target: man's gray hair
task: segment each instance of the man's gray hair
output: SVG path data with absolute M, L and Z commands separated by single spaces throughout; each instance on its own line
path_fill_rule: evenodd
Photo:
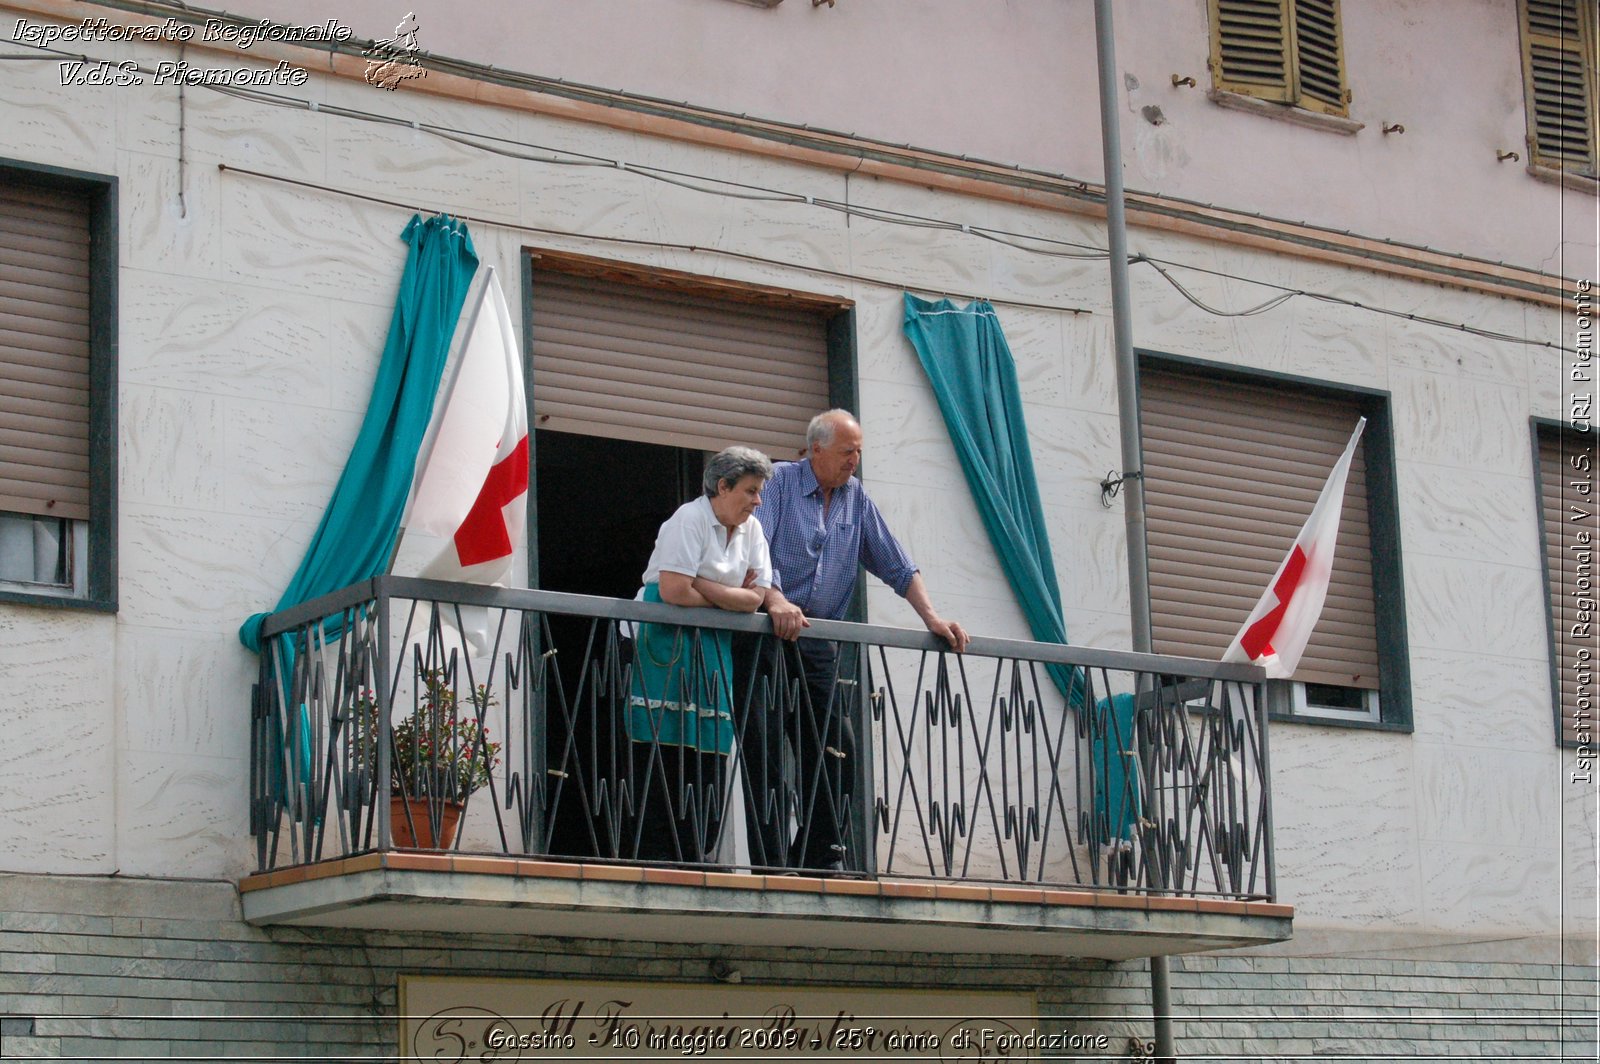
M 752 448 L 741 446 L 734 446 L 725 449 L 711 458 L 705 466 L 702 484 L 705 496 L 715 498 L 724 482 L 735 485 L 747 475 L 759 475 L 765 483 L 773 474 L 772 464 L 766 455 Z
M 828 447 L 832 442 L 837 425 L 842 421 L 856 422 L 856 418 L 851 412 L 842 408 L 834 408 L 819 414 L 812 418 L 807 427 L 806 440 L 808 450 L 817 446 Z

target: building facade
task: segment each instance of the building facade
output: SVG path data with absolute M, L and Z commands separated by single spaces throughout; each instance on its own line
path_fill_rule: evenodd
M 517 927 L 247 919 L 251 891 L 271 888 L 252 827 L 250 702 L 259 662 L 235 636 L 244 617 L 273 607 L 304 552 L 357 435 L 387 331 L 412 213 L 456 215 L 504 280 L 531 375 L 536 496 L 527 566 L 536 587 L 628 598 L 684 456 L 743 442 L 792 459 L 807 415 L 837 402 L 855 409 L 868 436 L 864 479 L 947 613 L 984 637 L 1030 640 L 903 324 L 904 295 L 990 300 L 1012 350 L 1070 643 L 1120 652 L 1132 647 L 1123 503 L 1102 483 L 1122 468 L 1091 3 L 877 5 L 731 0 L 508 4 L 466 18 L 446 4 L 260 2 L 243 15 L 177 4 L 6 0 L 0 194 L 10 218 L 0 261 L 0 664 L 0 1017 L 6 1054 L 25 1058 L 394 1052 L 402 981 L 446 976 L 719 988 L 716 964 L 733 963 L 744 987 L 1018 994 L 1059 1030 L 1104 1037 L 1108 1057 L 1149 1036 L 1145 947 L 1025 948 L 997 936 L 948 953 L 869 936 L 859 947 L 732 932 L 726 941 L 600 928 L 603 902 L 577 900 L 568 924 Z M 1592 726 L 1593 350 L 1600 67 L 1593 0 L 1415 0 L 1378 4 L 1128 0 L 1114 10 L 1156 653 L 1215 661 L 1272 574 L 1358 416 L 1367 418 L 1326 615 L 1299 682 L 1274 688 L 1270 784 L 1276 903 L 1293 906 L 1293 938 L 1173 959 L 1179 1051 L 1214 1058 L 1335 1053 L 1584 1059 L 1595 1050 L 1597 815 Z M 873 582 L 864 609 L 873 625 L 918 627 L 906 603 Z M 693 336 L 675 379 L 637 368 Z M 773 887 L 751 911 L 782 914 L 788 901 Z

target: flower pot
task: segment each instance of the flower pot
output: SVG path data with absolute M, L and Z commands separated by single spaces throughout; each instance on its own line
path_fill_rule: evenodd
M 430 799 L 390 797 L 391 830 L 394 847 L 402 849 L 448 849 L 452 845 L 463 809 L 462 803 L 450 801 L 441 802 L 439 839 L 435 840 L 430 816 L 433 803 Z

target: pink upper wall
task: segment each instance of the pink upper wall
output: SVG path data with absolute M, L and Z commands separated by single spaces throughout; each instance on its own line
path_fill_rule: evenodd
M 435 0 L 254 0 L 250 15 L 310 25 L 334 17 L 360 37 L 387 37 L 407 11 L 416 11 L 421 48 L 436 54 L 777 120 L 810 125 L 1098 181 L 1102 178 L 1092 0 L 839 0 L 833 8 L 788 0 L 769 10 L 735 0 L 538 0 L 469 6 Z M 1208 99 L 1206 0 L 1118 0 L 1114 8 L 1127 186 L 1575 276 L 1594 274 L 1597 217 L 1594 191 L 1567 190 L 1529 175 L 1515 0 L 1346 0 L 1341 6 L 1353 118 L 1366 126 L 1352 137 L 1223 108 Z M 1173 74 L 1195 77 L 1199 88 L 1173 88 Z M 1496 150 L 1517 151 L 1523 161 L 1496 161 Z M 1404 134 L 1383 135 L 1383 124 L 1404 124 Z M 1145 108 L 1160 108 L 1160 125 L 1146 118 Z

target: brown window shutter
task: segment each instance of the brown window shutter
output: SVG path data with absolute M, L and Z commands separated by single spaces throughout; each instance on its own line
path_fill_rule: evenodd
M 1530 144 L 1535 163 L 1590 173 L 1596 172 L 1597 25 L 1595 0 L 1523 0 L 1521 12 Z
M 68 192 L 0 185 L 0 510 L 59 518 L 88 519 L 89 509 L 90 209 L 86 197 Z
M 1212 67 L 1216 88 L 1324 113 L 1347 114 L 1348 106 L 1338 0 L 1212 0 Z
M 740 302 L 599 278 L 535 270 L 530 323 L 534 366 L 535 428 L 709 450 L 739 444 L 756 447 L 776 459 L 793 459 L 802 450 L 808 419 L 828 407 L 826 322 L 820 311 Z
M 1301 107 L 1341 114 L 1347 113 L 1347 105 L 1338 0 L 1294 0 L 1295 84 L 1295 103 Z
M 1214 80 L 1218 88 L 1268 100 L 1288 103 L 1292 97 L 1289 0 L 1213 0 L 1212 19 L 1212 56 Z
M 1144 368 L 1140 380 L 1153 645 L 1154 651 L 1217 660 L 1235 637 L 1293 543 L 1361 414 L 1356 402 L 1261 384 L 1224 382 L 1189 372 Z M 1347 482 L 1331 584 L 1324 609 L 1294 678 L 1299 681 L 1377 690 L 1379 679 L 1364 452 L 1364 445 L 1357 450 Z
M 1569 495 L 1564 501 L 1564 485 L 1579 476 L 1563 457 L 1562 434 L 1559 430 L 1541 430 L 1539 436 L 1539 477 L 1543 531 L 1555 661 L 1555 681 L 1563 742 L 1577 742 L 1575 713 L 1579 692 L 1577 658 L 1579 648 L 1595 648 L 1594 628 L 1573 630 L 1579 623 L 1576 594 L 1581 566 L 1592 581 L 1592 556 L 1596 544 L 1581 545 L 1579 531 L 1594 528 L 1592 499 Z M 1588 519 L 1575 521 L 1574 503 Z M 1594 671 L 1593 658 L 1586 662 L 1586 671 Z M 1580 448 L 1567 447 L 1569 457 Z

